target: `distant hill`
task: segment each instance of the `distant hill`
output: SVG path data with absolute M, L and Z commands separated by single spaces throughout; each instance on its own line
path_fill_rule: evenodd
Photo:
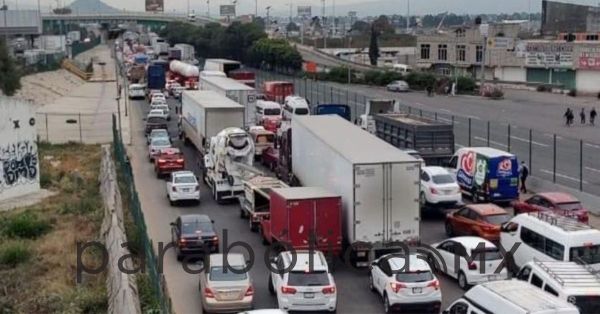
M 68 6 L 72 11 L 73 14 L 108 14 L 117 13 L 121 11 L 104 3 L 99 0 L 76 0 Z

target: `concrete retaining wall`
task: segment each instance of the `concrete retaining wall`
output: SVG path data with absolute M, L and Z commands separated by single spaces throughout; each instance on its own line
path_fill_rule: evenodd
M 101 169 L 99 179 L 101 192 L 105 206 L 105 213 L 101 231 L 104 239 L 106 248 L 109 254 L 109 258 L 107 276 L 107 291 L 109 302 L 109 306 L 108 313 L 120 313 L 137 314 L 141 312 L 137 287 L 134 275 L 129 275 L 119 270 L 118 264 L 119 258 L 130 254 L 127 248 L 120 247 L 123 243 L 127 242 L 124 226 L 122 202 L 117 180 L 117 176 L 114 163 L 112 159 L 110 146 L 104 145 L 102 148 L 102 154 Z M 122 262 L 124 268 L 130 270 L 135 269 L 131 259 L 127 258 Z

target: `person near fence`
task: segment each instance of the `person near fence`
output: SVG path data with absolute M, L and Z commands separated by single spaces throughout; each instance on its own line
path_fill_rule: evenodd
M 573 113 L 571 109 L 569 108 L 567 108 L 567 109 L 563 117 L 564 117 L 566 122 L 566 126 L 570 126 L 572 122 L 573 117 Z
M 586 116 L 585 109 L 583 108 L 581 108 L 580 114 L 581 124 L 584 125 L 586 124 Z
M 520 181 L 521 181 L 520 187 L 520 191 L 523 193 L 527 193 L 526 182 L 527 178 L 529 175 L 529 170 L 525 162 L 526 161 L 522 161 L 519 168 Z
M 597 113 L 595 109 L 596 108 L 592 108 L 590 112 L 590 123 L 593 127 L 594 126 L 596 115 L 597 117 Z

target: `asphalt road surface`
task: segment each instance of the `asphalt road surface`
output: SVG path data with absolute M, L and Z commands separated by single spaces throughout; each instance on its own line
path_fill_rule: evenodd
M 439 96 L 429 97 L 421 92 L 397 93 L 390 93 L 383 88 L 296 79 L 262 72 L 258 76 L 257 87 L 263 80 L 284 79 L 295 82 L 296 93 L 310 100 L 311 104 L 322 103 L 338 103 L 347 104 L 352 108 L 353 118 L 365 112 L 366 99 L 397 99 L 403 110 L 416 114 L 454 124 L 456 147 L 473 146 L 488 146 L 504 150 L 508 150 L 527 162 L 533 176 L 576 189 L 580 189 L 580 183 L 585 192 L 600 195 L 600 147 L 600 123 L 595 127 L 576 123 L 573 127 L 566 128 L 562 116 L 568 105 L 577 113 L 580 107 L 590 108 L 598 104 L 596 110 L 600 109 L 600 103 L 594 98 L 567 98 L 566 96 L 532 92 L 507 90 L 504 100 L 488 100 L 473 96 Z
M 238 204 L 224 205 L 217 205 L 208 192 L 206 184 L 201 185 L 202 199 L 200 205 L 182 206 L 172 207 L 167 200 L 166 195 L 165 181 L 157 179 L 149 162 L 147 148 L 143 131 L 143 118 L 149 109 L 146 101 L 131 101 L 133 140 L 129 152 L 136 185 L 150 236 L 156 248 L 162 241 L 165 245 L 171 240 L 169 223 L 175 220 L 179 215 L 195 213 L 207 214 L 213 219 L 223 241 L 223 231 L 227 230 L 229 243 L 243 241 L 251 246 L 255 255 L 255 265 L 250 272 L 256 290 L 254 298 L 256 308 L 273 308 L 277 307 L 276 298 L 269 294 L 267 286 L 268 274 L 263 258 L 267 248 L 263 245 L 259 235 L 250 231 L 247 220 L 239 218 L 239 208 Z M 383 313 L 383 305 L 378 296 L 370 292 L 367 285 L 367 275 L 351 269 L 340 262 L 335 268 L 334 276 L 338 290 L 338 313 Z M 167 287 L 173 303 L 174 312 L 182 314 L 201 313 L 201 306 L 198 289 L 198 276 L 184 271 L 181 263 L 176 260 L 173 250 L 168 250 L 164 256 L 163 266 Z M 421 226 L 422 242 L 432 243 L 446 238 L 441 217 L 423 219 Z M 443 308 L 447 307 L 450 303 L 462 295 L 463 291 L 458 287 L 455 281 L 443 275 L 438 275 L 443 293 Z M 176 140 L 174 144 L 184 150 L 187 167 L 200 175 L 197 166 L 198 155 L 193 147 L 187 146 Z M 177 136 L 176 118 L 169 124 L 172 137 Z M 175 100 L 169 99 L 173 116 Z M 243 249 L 235 248 L 231 251 L 245 253 Z

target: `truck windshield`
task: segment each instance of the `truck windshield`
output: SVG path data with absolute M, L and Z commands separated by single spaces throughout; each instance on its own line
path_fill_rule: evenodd
M 269 116 L 277 116 L 281 115 L 281 110 L 277 108 L 268 108 L 263 110 L 264 114 L 264 115 Z
M 454 178 L 451 175 L 447 174 L 442 174 L 440 175 L 436 175 L 432 176 L 432 179 L 435 184 L 450 184 L 455 182 Z
M 329 279 L 326 271 L 322 271 L 314 272 L 294 271 L 289 273 L 288 278 L 288 286 L 325 286 L 329 285 Z
M 297 115 L 308 115 L 309 111 L 307 108 L 296 108 L 294 114 Z
M 589 264 L 595 264 L 600 263 L 600 245 L 589 245 L 591 246 L 572 247 L 570 250 L 570 261 L 579 262 L 583 262 Z

